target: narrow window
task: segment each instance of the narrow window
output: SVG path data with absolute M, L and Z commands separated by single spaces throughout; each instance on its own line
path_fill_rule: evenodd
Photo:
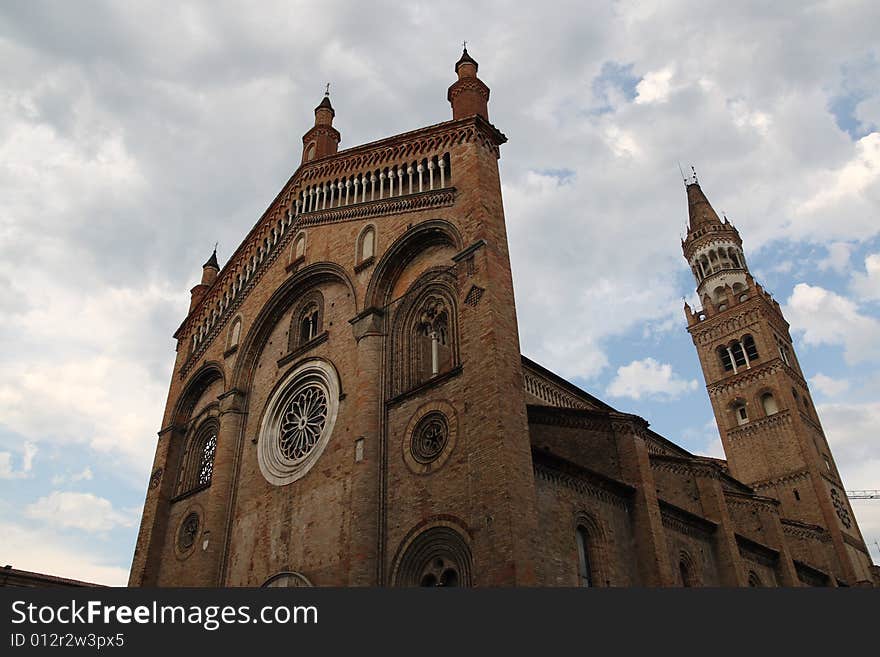
M 317 305 L 312 304 L 304 311 L 301 322 L 301 329 L 300 342 L 305 343 L 315 338 L 318 333 L 318 319 L 319 315 Z
M 198 485 L 202 486 L 206 486 L 210 484 L 212 479 L 214 459 L 217 442 L 217 431 L 214 429 L 209 432 L 205 438 L 202 448 L 198 474 Z
M 748 421 L 748 415 L 745 403 L 740 402 L 734 405 L 734 412 L 736 419 L 738 425 L 745 425 Z
M 799 501 L 801 500 L 799 492 L 797 489 L 793 489 L 793 493 L 796 500 Z
M 722 346 L 718 348 L 717 352 L 721 361 L 724 370 L 729 371 L 733 370 L 733 365 L 730 353 L 727 347 Z
M 769 416 L 774 414 L 778 412 L 778 408 L 775 399 L 771 393 L 766 393 L 761 396 L 761 401 L 762 405 L 765 415 Z
M 371 258 L 374 254 L 374 244 L 375 236 L 373 228 L 369 228 L 364 233 L 362 237 L 360 260 L 361 262 Z
M 827 472 L 833 472 L 831 462 L 828 456 L 827 455 L 823 455 L 824 462 L 827 470 L 829 471 Z
M 759 357 L 758 352 L 753 337 L 750 335 L 745 335 L 743 338 L 742 343 L 749 361 L 756 361 Z
M 576 532 L 578 556 L 578 566 L 579 586 L 584 587 L 588 587 L 592 586 L 591 569 L 589 558 L 589 539 L 586 529 L 582 527 L 578 527 Z
M 753 571 L 749 571 L 748 578 L 748 583 L 749 587 L 758 588 L 762 587 L 762 583 L 758 575 Z
M 741 343 L 737 341 L 732 343 L 731 348 L 735 364 L 739 367 L 742 367 L 746 365 L 746 360 Z

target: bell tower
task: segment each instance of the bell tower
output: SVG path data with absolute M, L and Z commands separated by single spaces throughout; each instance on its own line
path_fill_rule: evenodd
M 791 549 L 795 557 L 828 569 L 841 581 L 852 584 L 871 580 L 871 561 L 812 400 L 805 376 L 797 359 L 789 330 L 779 303 L 751 276 L 737 229 L 725 218 L 720 219 L 703 192 L 694 174 L 686 183 L 689 219 L 687 236 L 682 243 L 683 253 L 694 275 L 702 309 L 694 311 L 685 303 L 688 328 L 698 353 L 731 475 L 754 488 L 756 493 L 778 500 L 781 519 L 792 537 L 811 531 L 821 538 L 821 551 L 793 539 Z

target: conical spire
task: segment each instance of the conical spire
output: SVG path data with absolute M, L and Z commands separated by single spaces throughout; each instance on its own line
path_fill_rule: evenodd
M 218 262 L 217 257 L 216 247 L 215 247 L 210 258 L 204 263 L 203 268 L 211 267 L 219 271 L 220 267 Z
M 704 226 L 712 224 L 722 225 L 717 214 L 702 191 L 698 183 L 695 181 L 686 185 L 686 189 L 688 201 L 689 223 L 689 229 L 691 233 Z
M 202 276 L 201 285 L 206 286 L 212 285 L 216 279 L 220 270 L 220 267 L 217 259 L 216 246 L 215 247 L 210 258 L 204 263 Z

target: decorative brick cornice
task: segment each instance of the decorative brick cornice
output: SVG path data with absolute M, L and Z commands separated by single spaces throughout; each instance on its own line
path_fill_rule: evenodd
M 528 404 L 527 408 L 528 420 L 530 424 L 537 424 L 606 432 L 611 432 L 611 425 L 607 413 L 603 412 L 584 409 L 574 409 Z
M 633 488 L 625 484 L 608 478 L 551 454 L 532 449 L 535 477 L 556 486 L 562 486 L 570 489 L 621 509 L 627 510 L 627 502 L 634 492 Z
M 487 148 L 497 155 L 499 146 L 508 139 L 490 123 L 481 117 L 475 116 L 469 118 L 445 122 L 341 151 L 333 156 L 312 162 L 301 167 L 295 176 L 294 183 L 304 183 L 353 172 L 358 172 L 365 168 L 377 167 L 387 163 L 395 163 L 402 159 L 415 158 L 447 149 L 456 144 L 474 141 Z
M 789 484 L 809 477 L 809 471 L 805 469 L 789 473 L 781 477 L 758 481 L 750 484 L 751 487 L 756 490 L 760 490 L 784 484 Z
M 830 533 L 822 527 L 784 518 L 779 522 L 781 522 L 783 533 L 789 536 L 826 543 L 831 541 Z
M 298 216 L 297 221 L 297 227 L 304 228 L 331 223 L 359 220 L 391 214 L 401 214 L 405 213 L 450 206 L 454 204 L 456 191 L 454 187 L 439 190 L 429 191 L 367 202 L 325 210 L 314 211 Z
M 730 375 L 714 383 L 707 385 L 707 390 L 710 397 L 717 397 L 725 395 L 731 390 L 737 390 L 746 388 L 753 384 L 769 377 L 779 371 L 785 371 L 790 377 L 805 387 L 806 383 L 799 373 L 783 362 L 781 358 L 777 357 Z
M 742 558 L 749 561 L 763 565 L 770 568 L 775 568 L 779 559 L 779 552 L 771 548 L 736 533 L 737 547 Z
M 526 392 L 554 407 L 578 409 L 595 409 L 594 405 L 590 404 L 574 395 L 567 392 L 560 386 L 546 378 L 534 372 L 523 368 L 523 384 Z
M 652 469 L 663 470 L 683 475 L 691 475 L 696 477 L 720 480 L 725 476 L 720 467 L 712 463 L 666 454 L 659 454 L 651 453 L 650 458 L 650 464 Z
M 730 510 L 736 507 L 743 507 L 753 511 L 762 511 L 777 515 L 780 502 L 776 499 L 767 497 L 750 495 L 725 491 L 724 500 Z
M 794 566 L 799 579 L 803 582 L 812 586 L 821 587 L 828 586 L 830 581 L 829 575 L 820 569 L 804 562 L 797 560 L 793 560 Z
M 744 425 L 727 430 L 727 436 L 731 441 L 735 441 L 747 438 L 757 433 L 761 433 L 767 430 L 791 425 L 792 419 L 790 411 L 786 410 L 782 410 L 772 415 L 757 419 Z
M 662 524 L 666 528 L 702 540 L 709 540 L 717 529 L 717 524 L 694 514 L 663 500 L 658 500 L 660 508 Z

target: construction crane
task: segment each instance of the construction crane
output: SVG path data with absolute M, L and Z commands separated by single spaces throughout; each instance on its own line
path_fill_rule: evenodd
M 850 499 L 880 499 L 880 490 L 876 489 L 872 489 L 868 490 L 852 490 L 846 491 L 846 496 Z

